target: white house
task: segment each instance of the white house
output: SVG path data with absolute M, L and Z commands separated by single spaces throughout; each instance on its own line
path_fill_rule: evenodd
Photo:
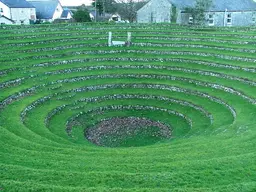
M 42 20 L 40 21 L 51 22 L 55 20 L 55 19 L 59 19 L 63 18 L 62 15 L 64 10 L 59 0 L 26 0 L 30 3 L 36 8 L 37 19 Z
M 10 24 L 30 24 L 31 22 L 36 20 L 36 11 L 35 7 L 25 0 L 0 0 L 0 15 L 2 16 L 1 23 Z M 14 22 L 9 22 L 12 21 Z

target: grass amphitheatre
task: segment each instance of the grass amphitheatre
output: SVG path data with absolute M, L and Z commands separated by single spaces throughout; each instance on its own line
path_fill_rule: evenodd
M 256 33 L 256 27 L 230 28 L 216 28 L 184 26 L 164 24 L 145 25 L 129 24 L 58 24 L 54 25 L 10 26 L 0 26 L 0 117 L 1 143 L 0 158 L 0 191 L 135 191 L 213 192 L 217 191 L 248 192 L 256 191 Z M 128 47 L 108 46 L 108 31 L 113 32 L 113 40 L 126 41 L 128 31 L 132 33 L 132 45 Z

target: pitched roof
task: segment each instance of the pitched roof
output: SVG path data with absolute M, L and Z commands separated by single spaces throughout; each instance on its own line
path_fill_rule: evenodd
M 39 1 L 29 1 L 36 9 L 37 18 L 40 19 L 52 19 L 55 11 L 59 2 L 60 1 L 51 0 L 53 1 L 43 1 L 37 0 Z
M 256 2 L 252 0 L 213 0 L 213 5 L 210 9 L 209 11 L 225 11 L 225 9 L 229 10 L 230 11 L 241 11 L 256 10 Z M 186 7 L 193 7 L 195 4 L 196 0 L 169 0 L 169 2 L 177 6 L 178 8 L 183 9 Z
M 91 14 L 94 18 L 96 14 L 95 11 L 90 11 L 89 14 Z
M 256 2 L 255 2 L 252 0 L 214 0 L 214 4 L 213 8 L 210 9 L 214 11 L 219 11 L 227 9 L 227 10 L 234 11 L 242 11 L 255 10 L 256 12 Z
M 0 2 L 1 2 L 10 8 L 34 8 L 34 6 L 30 4 L 30 3 L 25 0 L 0 0 Z
M 69 13 L 72 15 L 72 12 L 68 9 L 64 9 L 62 13 L 61 18 L 67 18 Z
M 184 9 L 186 7 L 193 7 L 195 4 L 195 0 L 169 0 L 170 3 L 173 4 L 180 9 Z

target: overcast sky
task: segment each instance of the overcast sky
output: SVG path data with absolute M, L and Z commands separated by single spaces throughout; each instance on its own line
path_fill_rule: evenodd
M 60 0 L 61 4 L 64 6 L 78 6 L 83 4 L 88 5 L 90 5 L 92 1 L 93 0 Z

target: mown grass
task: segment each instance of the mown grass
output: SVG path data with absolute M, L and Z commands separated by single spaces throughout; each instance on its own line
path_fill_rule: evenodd
M 7 191 L 187 191 L 222 191 L 249 192 L 256 190 L 256 160 L 255 145 L 256 128 L 255 83 L 256 77 L 255 58 L 255 28 L 198 28 L 174 25 L 134 25 L 80 24 L 82 25 L 8 26 L 0 29 L 0 85 L 24 77 L 20 83 L 13 83 L 6 87 L 0 88 L 0 155 L 0 191 Z M 172 138 L 166 139 L 151 137 L 149 133 L 157 130 L 143 130 L 137 135 L 119 142 L 117 148 L 96 146 L 84 138 L 84 130 L 98 123 L 106 117 L 144 117 L 170 125 L 172 129 Z M 191 119 L 192 127 L 183 117 L 161 111 L 125 109 L 119 110 L 106 110 L 102 113 L 96 113 L 101 106 L 148 106 L 175 111 Z M 117 39 L 125 39 L 127 31 L 132 31 L 133 43 L 152 43 L 145 46 L 135 44 L 130 47 L 107 47 L 107 34 L 111 30 Z M 39 86 L 35 91 L 19 98 L 6 105 L 2 105 L 4 100 L 34 86 Z M 79 119 L 82 124 L 73 126 L 71 136 L 67 135 L 66 127 L 69 120 L 80 113 Z M 113 99 L 116 95 L 123 96 L 128 95 L 164 97 L 174 101 L 154 99 L 124 98 Z M 44 101 L 27 112 L 22 120 L 21 115 L 28 106 L 46 96 L 52 96 L 49 100 Z M 130 85 L 131 87 L 122 87 L 95 89 L 96 86 L 108 85 Z M 47 125 L 46 120 L 51 112 L 63 105 L 67 106 L 50 118 Z M 91 102 L 79 100 L 108 96 L 114 97 Z M 45 50 L 34 53 L 35 49 L 58 47 L 63 50 Z M 81 78 L 81 77 L 92 78 L 78 81 L 66 82 L 60 81 Z M 132 87 L 133 85 L 157 85 L 160 87 Z M 162 54 L 167 51 L 183 53 L 178 55 Z M 91 69 L 87 67 L 107 66 L 112 68 Z M 47 72 L 56 72 L 61 70 L 71 70 L 56 74 L 47 74 Z M 236 57 L 241 59 L 227 58 L 220 58 L 215 55 Z M 199 108 L 212 116 L 212 122 Z M 157 47 L 153 45 L 172 45 L 173 47 Z M 41 67 L 34 65 L 48 63 L 51 65 Z M 65 62 L 73 59 L 83 59 L 83 61 Z M 173 69 L 157 69 L 153 67 L 170 67 Z M 193 47 L 193 45 L 202 45 L 208 48 Z M 201 53 L 210 53 L 216 56 L 206 56 Z M 232 50 L 219 50 L 218 48 L 232 48 Z M 157 51 L 157 54 L 148 53 L 144 51 Z M 187 55 L 190 51 L 200 55 Z M 95 53 L 83 53 L 83 51 L 95 51 Z M 59 65 L 52 65 L 55 62 L 64 62 Z M 15 69 L 4 74 L 4 70 Z M 113 53 L 109 51 L 121 51 L 121 53 Z M 172 41 L 168 38 L 181 38 Z M 19 45 L 28 42 L 35 44 Z M 84 90 L 87 86 L 94 89 Z M 126 75 L 137 75 L 137 77 L 130 77 Z M 178 47 L 185 44 L 189 47 Z M 68 49 L 64 46 L 75 46 Z M 84 47 L 74 47 L 78 45 L 84 45 Z M 230 88 L 237 93 L 230 92 Z M 108 142 L 112 143 L 113 137 Z M 193 104 L 194 108 L 187 103 Z M 122 68 L 116 66 L 127 66 Z

